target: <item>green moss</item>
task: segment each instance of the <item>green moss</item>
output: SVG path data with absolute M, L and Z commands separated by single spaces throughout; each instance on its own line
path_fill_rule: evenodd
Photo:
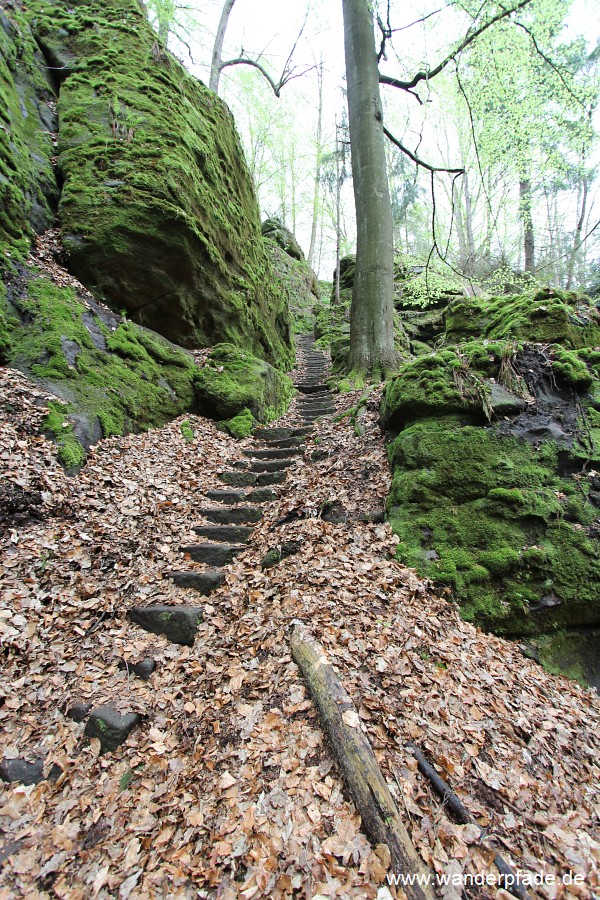
M 86 455 L 82 445 L 74 433 L 72 424 L 68 421 L 67 414 L 69 407 L 57 402 L 50 402 L 49 411 L 42 428 L 55 439 L 58 447 L 58 456 L 67 471 L 72 472 L 78 470 L 84 464 Z
M 12 258 L 24 258 L 35 227 L 39 232 L 53 223 L 52 209 L 57 199 L 57 187 L 50 159 L 54 153 L 47 123 L 52 119 L 48 102 L 53 95 L 35 40 L 25 19 L 24 13 L 16 3 L 0 11 L 0 257 L 8 247 Z
M 592 385 L 594 378 L 587 365 L 585 359 L 580 358 L 579 354 L 575 352 L 556 347 L 552 355 L 552 368 L 555 374 L 576 391 L 585 391 Z
M 600 614 L 597 586 L 600 581 L 598 541 L 589 537 L 581 523 L 593 519 L 593 510 L 572 479 L 560 475 L 558 451 L 552 443 L 539 448 L 476 426 L 464 426 L 460 416 L 428 418 L 405 429 L 390 445 L 388 451 L 394 473 L 389 503 L 390 522 L 399 539 L 398 554 L 400 560 L 453 589 L 465 618 L 501 633 L 532 633 L 575 622 L 592 624 Z M 565 520 L 570 514 L 576 515 L 575 524 Z M 543 600 L 556 595 L 558 602 Z
M 162 425 L 167 421 L 195 408 L 194 375 L 196 368 L 192 357 L 163 338 L 129 322 L 108 325 L 98 317 L 101 310 L 87 307 L 77 296 L 73 288 L 59 286 L 33 271 L 21 270 L 18 305 L 21 321 L 11 320 L 8 346 L 5 351 L 5 360 L 40 381 L 51 391 L 69 402 L 89 443 L 97 439 L 98 424 L 104 437 Z M 61 458 L 70 469 L 81 463 L 73 457 L 73 441 L 69 441 L 71 450 L 63 449 Z M 66 436 L 71 433 L 61 428 L 49 431 Z M 111 314 L 103 312 L 106 322 L 111 322 Z M 107 347 L 101 346 L 103 334 Z
M 548 289 L 532 294 L 504 296 L 489 299 L 481 298 L 461 299 L 450 304 L 445 312 L 447 341 L 458 342 L 483 337 L 491 340 L 514 339 L 559 345 L 574 349 L 600 345 L 600 314 L 588 299 L 576 294 Z
M 223 422 L 223 426 L 231 436 L 238 439 L 242 439 L 250 436 L 254 429 L 256 422 L 250 410 L 246 408 L 242 413 L 230 419 Z
M 220 344 L 213 348 L 204 367 L 196 371 L 195 383 L 199 406 L 202 413 L 218 420 L 230 420 L 239 416 L 247 416 L 248 409 L 258 422 L 268 422 L 283 414 L 287 408 L 294 392 L 291 380 L 268 364 L 230 344 Z
M 188 420 L 184 420 L 180 425 L 180 430 L 185 442 L 189 443 L 193 442 L 194 438 L 194 433 L 192 428 Z

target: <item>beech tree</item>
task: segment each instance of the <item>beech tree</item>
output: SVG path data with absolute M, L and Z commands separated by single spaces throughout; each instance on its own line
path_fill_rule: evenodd
M 421 103 L 417 88 L 445 70 L 457 56 L 490 27 L 528 5 L 533 0 L 520 0 L 509 7 L 491 2 L 481 4 L 464 38 L 434 67 L 420 70 L 410 80 L 380 75 L 378 63 L 394 33 L 388 17 L 386 24 L 378 17 L 381 40 L 379 55 L 376 50 L 373 15 L 370 0 L 342 0 L 344 21 L 344 38 L 352 163 L 357 226 L 357 260 L 352 302 L 349 365 L 353 381 L 357 384 L 367 376 L 373 379 L 383 378 L 394 367 L 396 359 L 393 322 L 393 223 L 387 175 L 384 134 L 417 165 L 429 171 L 432 177 L 437 171 L 463 175 L 463 168 L 436 167 L 421 159 L 384 127 L 379 83 L 385 84 L 412 94 Z

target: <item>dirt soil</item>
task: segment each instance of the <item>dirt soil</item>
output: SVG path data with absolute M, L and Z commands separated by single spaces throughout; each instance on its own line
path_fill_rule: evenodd
M 252 441 L 234 442 L 206 419 L 188 416 L 195 438 L 186 444 L 178 420 L 153 433 L 101 441 L 77 478 L 65 477 L 52 444 L 37 434 L 48 397 L 16 371 L 0 368 L 0 496 L 15 498 L 3 513 L 0 541 L 1 756 L 60 765 L 61 777 L 34 785 L 3 784 L 0 788 L 0 898 L 245 898 L 382 898 L 404 895 L 387 881 L 387 849 L 370 847 L 287 643 L 294 623 L 304 622 L 324 647 L 355 704 L 416 847 L 432 872 L 494 877 L 493 846 L 516 868 L 556 882 L 531 889 L 531 896 L 592 898 L 600 890 L 599 795 L 600 704 L 597 693 L 545 672 L 515 645 L 463 623 L 453 602 L 394 560 L 395 541 L 388 524 L 329 523 L 317 516 L 324 503 L 336 501 L 352 513 L 383 507 L 390 479 L 373 395 L 358 438 L 348 419 L 322 421 L 253 534 L 247 549 L 227 569 L 226 582 L 207 599 L 170 584 L 168 573 L 183 566 L 179 545 L 193 543 L 206 490 L 223 488 L 216 473 L 241 458 Z M 134 627 L 125 616 L 130 606 L 153 603 L 200 605 L 205 615 L 193 647 L 181 647 Z M 64 712 L 78 701 L 141 713 L 144 721 L 117 751 L 105 755 Z M 491 840 L 481 843 L 476 827 L 457 824 L 432 792 L 405 744 L 415 741 L 464 802 Z M 301 551 L 266 571 L 259 567 L 266 550 L 297 539 Z M 147 683 L 118 665 L 151 656 L 158 664 Z M 490 885 L 466 888 L 466 897 L 509 897 Z M 446 886 L 437 896 L 458 900 L 462 888 Z M 348 408 L 358 397 L 345 394 L 337 406 Z M 327 454 L 316 463 L 308 460 L 315 449 Z M 277 526 L 293 510 L 303 516 Z M 568 872 L 581 883 L 562 884 Z

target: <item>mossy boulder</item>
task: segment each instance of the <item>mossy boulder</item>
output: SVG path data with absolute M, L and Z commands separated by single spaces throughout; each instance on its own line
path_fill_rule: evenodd
M 60 285 L 34 268 L 19 265 L 12 268 L 12 276 L 0 294 L 0 320 L 6 323 L 2 344 L 4 361 L 39 382 L 59 399 L 49 407 L 45 430 L 57 440 L 61 460 L 67 469 L 76 469 L 84 462 L 86 449 L 100 438 L 158 426 L 187 411 L 195 411 L 194 376 L 196 369 L 193 357 L 161 336 L 122 318 L 96 303 L 92 296 L 69 285 Z
M 89 0 L 58 1 L 34 0 L 27 4 L 27 16 L 49 66 L 53 66 L 60 81 L 59 100 L 58 165 L 62 187 L 59 210 L 63 242 L 69 258 L 69 268 L 98 299 L 183 346 L 196 347 L 226 341 L 243 346 L 254 354 L 284 368 L 292 359 L 289 316 L 262 241 L 257 202 L 231 113 L 223 101 L 187 72 L 174 56 L 161 47 L 138 0 L 109 0 L 100 7 Z
M 402 561 L 450 588 L 465 617 L 486 628 L 507 635 L 552 634 L 555 630 L 600 626 L 600 478 L 596 475 L 600 462 L 600 352 L 592 348 L 567 349 L 562 317 L 552 332 L 546 320 L 544 337 L 557 343 L 538 343 L 510 340 L 471 340 L 407 361 L 386 385 L 381 408 L 382 425 L 396 434 L 388 449 L 393 478 L 387 513 L 399 539 L 398 556 Z M 571 331 L 569 341 L 577 346 L 586 340 L 589 318 L 581 316 L 579 335 Z M 505 333 L 499 320 L 497 333 Z
M 600 312 L 588 298 L 569 292 L 550 289 L 544 289 L 534 293 L 490 298 L 466 298 L 452 302 L 445 311 L 445 329 L 447 342 L 456 343 L 473 338 L 510 339 L 560 344 L 571 349 L 600 346 Z
M 249 432 L 250 416 L 258 422 L 266 423 L 285 413 L 294 392 L 293 385 L 290 378 L 269 364 L 230 344 L 220 344 L 213 348 L 204 366 L 195 372 L 195 386 L 198 408 L 201 414 L 225 423 L 230 433 L 237 432 L 236 436 L 245 436 Z
M 40 233 L 52 225 L 58 197 L 58 190 L 51 160 L 53 153 L 52 133 L 57 130 L 57 122 L 53 104 L 54 94 L 43 59 L 24 15 L 17 4 L 11 4 L 10 9 L 0 10 L 0 254 L 23 254 L 34 231 Z
M 301 262 L 305 261 L 305 257 L 300 245 L 292 232 L 288 230 L 278 218 L 269 218 L 262 223 L 261 227 L 261 231 L 264 237 L 268 238 L 285 252 L 289 256 Z

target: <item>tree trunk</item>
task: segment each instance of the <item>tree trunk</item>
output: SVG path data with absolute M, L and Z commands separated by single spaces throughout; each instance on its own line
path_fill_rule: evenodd
M 230 14 L 236 0 L 225 0 L 222 10 L 214 45 L 211 66 L 209 88 L 216 93 L 218 93 L 221 69 L 223 44 Z
M 468 178 L 468 173 L 465 171 L 463 178 L 463 185 L 465 201 L 465 220 L 467 251 L 467 266 L 466 273 L 469 277 L 473 275 L 475 267 L 475 243 L 473 229 L 473 218 L 471 197 Z
M 340 154 L 338 136 L 338 125 L 336 121 L 336 198 L 336 259 L 335 282 L 335 305 L 339 306 L 341 301 L 340 290 L 340 284 L 341 242 L 341 184 L 340 161 Z
M 313 268 L 318 224 L 321 163 L 322 150 L 321 148 L 322 132 L 323 89 L 323 63 L 321 62 L 317 71 L 318 83 L 318 114 L 316 144 L 316 165 L 313 204 L 313 212 L 310 245 L 308 256 L 308 264 Z
M 366 374 L 378 379 L 393 369 L 396 361 L 393 324 L 393 222 L 386 166 L 382 108 L 379 87 L 379 76 L 372 15 L 368 0 L 343 0 L 344 33 L 352 168 L 357 226 L 357 261 L 352 303 L 349 366 L 360 381 Z
M 583 176 L 581 187 L 581 204 L 580 213 L 574 235 L 573 241 L 573 245 L 569 260 L 567 272 L 566 289 L 571 291 L 573 280 L 575 263 L 577 251 L 579 248 L 586 213 L 588 190 L 588 178 Z
M 535 249 L 534 232 L 532 218 L 531 187 L 531 183 L 528 177 L 522 177 L 519 183 L 520 207 L 520 214 L 523 225 L 524 245 L 524 271 L 533 275 L 535 270 Z

